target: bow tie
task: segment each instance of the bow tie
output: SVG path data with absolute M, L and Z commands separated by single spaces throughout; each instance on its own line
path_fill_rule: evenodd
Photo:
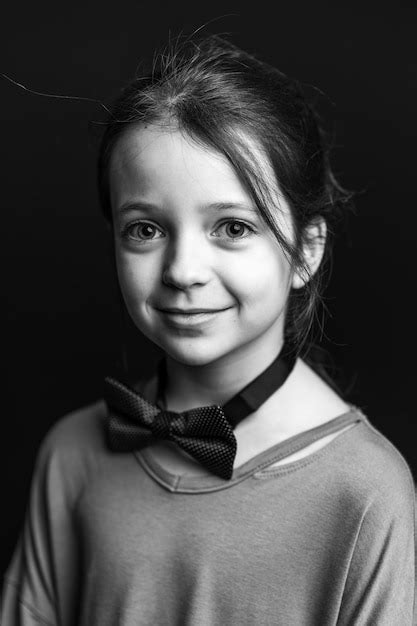
M 206 406 L 179 413 L 162 410 L 150 403 L 138 393 L 114 378 L 109 377 L 105 378 L 105 399 L 108 406 L 108 444 L 112 450 L 123 452 L 142 448 L 159 440 L 173 441 L 213 473 L 228 480 L 232 475 L 237 446 L 236 438 L 220 406 Z
M 104 383 L 104 396 L 108 409 L 106 426 L 108 447 L 114 451 L 123 452 L 141 449 L 159 440 L 172 441 L 193 457 L 210 472 L 224 479 L 232 478 L 234 460 L 236 455 L 237 443 L 232 429 L 243 419 L 258 408 L 269 396 L 285 382 L 295 363 L 295 356 L 284 347 L 271 365 L 222 407 L 215 405 L 200 407 L 179 413 L 163 410 L 147 401 L 142 395 L 123 382 L 111 377 L 106 377 Z M 161 362 L 159 368 L 159 388 L 164 383 L 165 371 Z

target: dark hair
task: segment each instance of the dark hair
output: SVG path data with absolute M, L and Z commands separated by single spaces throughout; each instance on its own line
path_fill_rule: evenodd
M 286 337 L 299 353 L 308 349 L 306 341 L 313 322 L 322 284 L 325 261 L 329 258 L 334 227 L 348 198 L 333 176 L 329 163 L 328 148 L 317 114 L 307 102 L 299 83 L 268 64 L 241 50 L 226 40 L 217 36 L 210 36 L 200 40 L 178 43 L 156 56 L 151 71 L 131 81 L 115 101 L 106 125 L 100 148 L 98 167 L 99 190 L 102 209 L 107 219 L 112 220 L 109 194 L 109 161 L 116 142 L 133 124 L 150 123 L 173 125 L 200 143 L 214 149 L 225 156 L 252 197 L 262 217 L 272 230 L 295 268 L 307 273 L 302 252 L 309 224 L 323 218 L 328 226 L 325 253 L 320 269 L 308 280 L 303 288 L 291 291 L 285 326 Z M 278 184 L 291 208 L 296 240 L 290 243 L 282 234 L 277 219 L 277 206 L 271 195 L 271 182 L 259 156 L 259 148 L 271 165 Z

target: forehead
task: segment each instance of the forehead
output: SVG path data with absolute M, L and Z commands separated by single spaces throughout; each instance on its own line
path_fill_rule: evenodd
M 162 129 L 155 126 L 142 127 L 138 126 L 124 133 L 115 146 L 110 163 L 110 184 L 113 201 L 118 201 L 120 195 L 135 193 L 163 195 L 166 191 L 178 193 L 186 191 L 191 195 L 225 193 L 235 196 L 249 198 L 247 193 L 229 162 L 219 153 L 197 143 L 177 130 Z

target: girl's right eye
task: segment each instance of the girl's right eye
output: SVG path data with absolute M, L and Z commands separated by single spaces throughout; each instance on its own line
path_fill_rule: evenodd
M 136 222 L 132 224 L 129 224 L 123 228 L 122 233 L 123 238 L 141 242 L 149 241 L 165 236 L 154 224 L 147 222 Z M 158 232 L 161 235 L 156 236 Z

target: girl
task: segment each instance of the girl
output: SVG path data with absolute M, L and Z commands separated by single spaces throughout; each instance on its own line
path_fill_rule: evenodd
M 349 405 L 302 357 L 333 229 L 347 199 L 331 173 L 322 132 L 296 81 L 218 37 L 209 38 L 161 55 L 150 74 L 132 81 L 117 100 L 107 122 L 99 157 L 99 193 L 113 243 L 119 286 L 134 325 L 164 352 L 157 371 L 140 381 L 129 371 L 123 379 L 107 377 L 103 399 L 58 421 L 45 438 L 37 458 L 25 526 L 5 578 L 2 613 L 4 626 L 47 624 L 94 626 L 268 624 L 321 626 L 371 624 L 412 625 L 414 592 L 414 490 L 410 471 L 401 455 L 356 407 Z

